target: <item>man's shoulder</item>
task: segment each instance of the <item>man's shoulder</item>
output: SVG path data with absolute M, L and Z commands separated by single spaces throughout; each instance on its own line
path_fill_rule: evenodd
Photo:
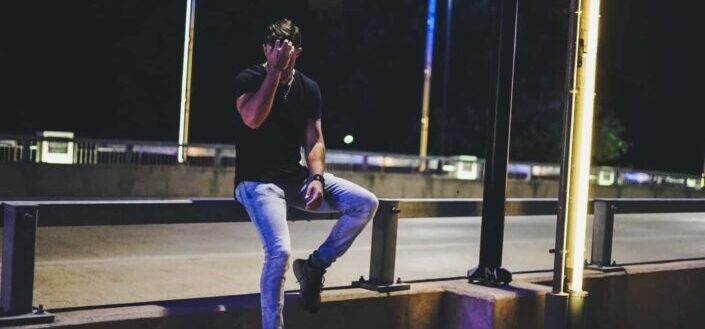
M 302 83 L 306 86 L 310 88 L 313 88 L 318 89 L 319 87 L 317 82 L 302 72 L 298 70 L 297 71 L 298 73 L 301 78 Z
M 266 69 L 260 64 L 255 64 L 240 71 L 237 75 L 238 78 L 247 78 L 260 77 L 265 75 L 266 71 Z

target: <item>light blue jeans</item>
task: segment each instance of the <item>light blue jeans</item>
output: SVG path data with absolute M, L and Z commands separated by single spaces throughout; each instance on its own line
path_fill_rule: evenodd
M 292 206 L 303 210 L 306 203 L 305 197 L 307 182 L 287 184 L 242 181 L 235 189 L 235 197 L 245 208 L 256 228 L 263 245 L 264 253 L 264 263 L 260 280 L 262 323 L 262 329 L 283 329 L 284 284 L 285 274 L 289 267 L 291 251 L 290 236 L 287 223 L 287 206 Z M 313 254 L 313 261 L 319 265 L 327 268 L 350 247 L 354 240 L 373 217 L 378 207 L 378 200 L 374 194 L 354 183 L 325 172 L 325 190 L 323 203 L 315 212 L 331 212 L 340 211 L 342 215 L 335 225 L 327 238 Z

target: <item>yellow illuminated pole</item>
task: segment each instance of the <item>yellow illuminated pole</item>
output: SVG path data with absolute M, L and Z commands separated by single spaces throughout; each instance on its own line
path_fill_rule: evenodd
M 703 167 L 703 171 L 701 175 L 701 180 L 700 187 L 701 189 L 705 189 L 705 158 L 704 156 Z
M 180 111 L 178 151 L 177 158 L 179 163 L 185 163 L 187 156 L 187 151 L 185 147 L 188 144 L 189 128 L 190 104 L 192 60 L 194 37 L 195 22 L 196 0 L 187 0 L 186 21 L 185 28 L 184 49 L 182 75 L 181 106 Z
M 577 23 L 577 30 L 571 26 L 571 33 L 577 33 L 573 39 L 572 52 L 572 70 L 569 111 L 566 115 L 566 126 L 563 156 L 561 199 L 559 214 L 559 225 L 557 229 L 556 262 L 553 293 L 547 297 L 545 328 L 585 328 L 585 319 L 583 315 L 584 301 L 587 294 L 583 289 L 583 275 L 584 271 L 590 170 L 597 60 L 600 0 L 572 0 L 571 9 L 578 9 L 573 13 L 575 17 L 571 19 L 571 23 Z
M 571 146 L 569 170 L 569 178 L 566 213 L 567 221 L 567 244 L 570 249 L 566 256 L 567 284 L 569 291 L 582 292 L 586 228 L 586 221 L 588 210 L 588 196 L 591 154 L 591 148 L 596 77 L 600 0 L 582 0 L 580 7 L 579 41 L 579 64 L 575 72 L 575 85 L 573 104 L 573 130 L 571 138 Z
M 433 46 L 435 26 L 436 0 L 428 0 L 428 8 L 426 26 L 426 39 L 425 54 L 424 77 L 421 125 L 421 135 L 419 157 L 420 157 L 419 170 L 421 172 L 426 172 L 426 163 L 428 139 L 429 117 L 430 91 L 431 87 L 432 65 Z

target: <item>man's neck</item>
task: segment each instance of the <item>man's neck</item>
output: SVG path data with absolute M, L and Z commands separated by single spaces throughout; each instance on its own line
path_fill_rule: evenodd
M 282 72 L 282 74 L 280 82 L 281 84 L 286 85 L 291 84 L 292 80 L 293 82 L 294 71 L 296 71 L 292 68 L 293 69 Z
M 284 71 L 281 73 L 280 84 L 285 85 L 291 84 L 293 80 L 293 77 L 295 73 L 295 69 L 292 67 L 291 69 Z M 262 65 L 267 69 L 267 64 L 266 62 Z

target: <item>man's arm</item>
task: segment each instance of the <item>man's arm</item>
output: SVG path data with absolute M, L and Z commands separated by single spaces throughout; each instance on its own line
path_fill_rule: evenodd
M 324 173 L 325 159 L 325 146 L 321 126 L 321 119 L 308 119 L 307 121 L 305 135 L 305 150 L 307 166 L 308 166 L 309 176 L 317 175 L 321 175 Z
M 278 85 L 281 78 L 282 72 L 278 70 L 271 69 L 267 71 L 265 78 L 260 87 L 255 93 L 246 93 L 237 98 L 236 103 L 237 109 L 243 121 L 249 128 L 256 129 L 263 123 L 270 113 Z
M 236 107 L 244 122 L 249 128 L 256 129 L 265 121 L 269 114 L 274 100 L 277 88 L 282 77 L 283 70 L 287 67 L 291 59 L 294 48 L 292 43 L 286 39 L 281 43 L 278 39 L 266 55 L 267 59 L 267 72 L 264 80 L 258 90 L 253 93 L 246 93 L 238 97 L 236 101 Z
M 310 178 L 314 175 L 323 175 L 325 163 L 325 147 L 321 127 L 321 119 L 307 119 L 305 135 L 305 148 L 306 160 Z M 323 200 L 324 190 L 323 184 L 317 180 L 311 180 L 308 185 L 305 198 L 307 202 L 305 206 L 305 210 L 313 210 L 318 208 Z

